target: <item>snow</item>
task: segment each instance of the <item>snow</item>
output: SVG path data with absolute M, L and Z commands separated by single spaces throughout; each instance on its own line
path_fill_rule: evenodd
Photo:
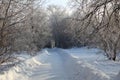
M 17 57 L 23 60 L 23 61 L 7 71 L 4 71 L 4 73 L 0 74 L 0 80 L 120 80 L 120 75 L 119 71 L 120 71 L 119 65 L 120 67 L 120 62 L 118 61 L 115 62 L 107 60 L 105 56 L 103 55 L 103 51 L 100 50 L 95 48 L 91 49 L 89 49 L 85 47 L 86 48 L 80 48 L 64 49 L 60 49 L 56 48 L 52 49 L 43 49 L 42 51 L 38 52 L 36 56 L 33 57 L 22 54 Z
M 64 50 L 63 52 L 61 51 L 58 51 L 63 53 L 61 54 L 63 58 L 65 64 L 64 64 L 66 69 L 66 73 L 67 72 L 69 76 L 69 80 L 109 80 L 110 79 L 109 76 L 108 76 L 104 73 L 94 68 L 95 67 L 91 65 L 88 63 L 83 62 L 85 61 L 80 61 L 75 58 L 74 59 L 71 55 L 67 54 L 67 51 L 66 54 Z
M 119 74 L 113 79 L 116 80 L 120 80 L 120 71 Z
M 120 67 L 120 62 L 119 61 L 113 62 L 115 61 L 111 61 L 106 58 L 107 57 L 103 55 L 103 51 L 99 49 L 95 48 L 89 49 L 85 47 L 86 48 L 76 48 L 67 50 L 65 50 L 73 56 L 73 57 L 78 59 L 78 60 L 83 62 L 84 60 L 84 63 L 88 63 L 92 65 L 99 70 L 100 70 L 106 74 L 107 75 L 111 77 L 111 78 L 115 78 L 113 77 L 115 76 L 119 73 L 120 69 L 119 65 Z

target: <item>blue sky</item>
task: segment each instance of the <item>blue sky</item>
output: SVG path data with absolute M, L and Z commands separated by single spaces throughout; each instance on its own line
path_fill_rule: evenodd
M 67 5 L 67 1 L 69 0 L 47 0 L 47 5 L 53 5 L 51 4 L 56 5 L 66 7 Z

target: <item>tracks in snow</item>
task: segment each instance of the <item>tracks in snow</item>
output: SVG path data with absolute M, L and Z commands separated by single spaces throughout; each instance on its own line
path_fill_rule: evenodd
M 30 80 L 40 80 L 38 79 L 43 80 L 110 80 L 110 77 L 106 75 L 106 74 L 101 71 L 97 69 L 93 66 L 88 63 L 86 63 L 83 61 L 79 61 L 71 56 L 70 54 L 65 51 L 61 49 L 56 49 L 52 50 L 47 50 L 48 52 L 47 62 L 45 62 L 49 64 L 44 65 L 44 64 L 39 67 L 39 68 L 34 71 L 34 76 L 33 74 L 30 78 Z M 37 76 L 36 74 L 37 72 Z
M 45 63 L 41 65 L 36 69 L 33 71 L 33 75 L 31 75 L 29 80 L 68 80 L 67 74 L 65 70 L 64 63 L 61 56 L 59 55 L 60 54 L 55 51 L 53 51 L 49 50 L 47 59 L 46 63 Z

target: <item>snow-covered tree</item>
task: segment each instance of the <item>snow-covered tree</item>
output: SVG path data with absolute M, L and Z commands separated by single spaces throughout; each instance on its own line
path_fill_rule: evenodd
M 120 22 L 119 24 L 120 18 L 119 12 L 120 8 L 120 1 L 118 0 L 74 0 L 76 1 L 72 1 L 74 6 L 75 6 L 76 10 L 79 12 L 79 16 L 81 16 L 80 18 L 78 17 L 74 18 L 74 20 L 78 21 L 82 24 L 81 27 L 84 26 L 86 27 L 82 27 L 84 28 L 80 30 L 80 32 L 83 31 L 83 32 L 87 30 L 88 29 L 92 29 L 92 32 L 89 33 L 88 38 L 90 38 L 91 41 L 95 36 L 97 40 L 99 40 L 100 45 L 99 46 L 104 50 L 106 54 L 109 58 L 109 59 L 116 60 L 116 55 L 118 50 L 120 37 Z

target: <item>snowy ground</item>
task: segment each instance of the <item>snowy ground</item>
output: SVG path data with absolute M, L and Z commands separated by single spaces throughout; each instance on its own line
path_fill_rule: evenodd
M 107 57 L 102 54 L 103 52 L 101 50 L 97 49 L 93 49 L 81 48 L 82 49 L 77 48 L 75 49 L 71 49 L 66 51 L 69 53 L 74 57 L 78 59 L 80 61 L 85 61 L 83 62 L 88 63 L 92 65 L 99 70 L 100 70 L 111 77 L 113 77 L 118 74 L 118 71 L 120 71 L 120 61 L 116 61 L 116 62 L 108 60 L 109 59 L 105 58 Z
M 9 70 L 10 71 L 5 71 L 4 73 L 0 74 L 0 80 L 120 80 L 120 74 L 118 74 L 120 70 L 120 62 L 118 61 L 115 62 L 107 60 L 103 55 L 101 51 L 102 50 L 96 49 L 78 48 L 68 49 L 59 49 L 55 48 L 53 49 L 45 49 L 39 52 L 37 56 L 33 57 L 27 57 L 27 55 L 25 55 L 24 62 L 22 62 Z M 24 55 L 22 55 L 20 56 L 24 57 Z

